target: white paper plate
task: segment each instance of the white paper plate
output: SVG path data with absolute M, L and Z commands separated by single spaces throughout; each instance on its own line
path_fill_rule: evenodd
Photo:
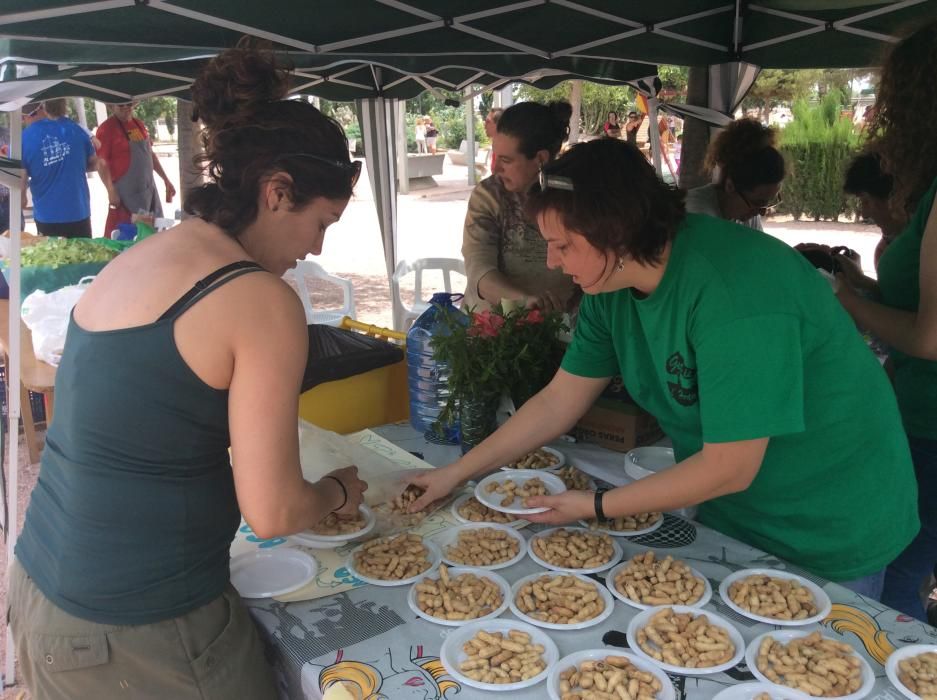
M 314 579 L 318 569 L 318 564 L 312 556 L 299 550 L 285 547 L 251 551 L 233 558 L 230 564 L 231 582 L 243 598 L 263 598 L 286 594 L 302 587 Z
M 492 523 L 472 523 L 455 527 L 451 527 L 434 536 L 433 540 L 441 549 L 443 561 L 454 567 L 465 567 L 469 565 L 451 560 L 447 556 L 447 551 L 449 546 L 456 544 L 459 534 L 466 531 L 482 529 L 492 529 L 503 531 L 510 537 L 514 538 L 519 544 L 518 553 L 510 560 L 487 566 L 478 565 L 477 568 L 492 571 L 508 567 L 521 561 L 528 552 L 528 544 L 524 536 L 511 526 Z
M 546 633 L 539 629 L 515 620 L 497 619 L 470 623 L 452 630 L 441 646 L 439 658 L 447 672 L 462 684 L 483 690 L 494 691 L 514 691 L 535 685 L 543 681 L 559 658 L 559 652 L 556 645 Z M 529 633 L 532 643 L 544 645 L 543 657 L 547 668 L 540 674 L 525 681 L 508 684 L 490 684 L 477 681 L 466 676 L 460 671 L 460 665 L 467 657 L 462 647 L 481 630 L 491 633 L 501 632 L 506 633 L 512 630 Z
M 564 529 L 572 533 L 600 534 L 585 528 L 570 527 L 566 526 L 548 529 L 534 534 L 528 544 L 528 552 L 531 559 L 542 567 L 555 571 L 584 574 L 604 571 L 614 566 L 620 561 L 623 554 L 621 546 L 616 540 L 612 538 L 612 555 L 608 562 L 596 567 L 586 568 L 572 568 L 559 566 L 542 559 L 534 552 L 533 540 L 546 537 L 555 532 Z
M 345 564 L 348 571 L 356 578 L 364 582 L 383 587 L 393 587 L 407 585 L 411 584 L 432 573 L 437 569 L 441 561 L 441 553 L 437 545 L 424 537 L 423 543 L 427 548 L 429 553 L 430 567 L 416 575 L 407 579 L 395 580 L 386 580 L 373 578 L 358 572 L 354 565 L 354 561 L 355 553 L 363 546 L 370 543 L 366 543 L 361 545 L 351 552 Z
M 741 634 L 728 620 L 707 610 L 701 610 L 695 607 L 674 605 L 653 607 L 643 611 L 634 616 L 627 627 L 627 638 L 632 651 L 639 656 L 665 670 L 676 674 L 690 676 L 715 674 L 730 669 L 739 663 L 745 654 L 745 643 Z M 716 666 L 704 668 L 689 668 L 678 666 L 655 660 L 640 647 L 637 640 L 637 631 L 646 626 L 652 617 L 660 611 L 671 607 L 676 613 L 690 613 L 695 616 L 705 614 L 711 623 L 726 629 L 735 648 L 735 652 L 732 658 L 727 662 Z
M 566 458 L 564 454 L 558 450 L 548 446 L 544 446 L 539 449 L 556 457 L 559 461 L 549 467 L 520 469 L 506 465 L 501 467 L 501 470 L 509 471 L 511 470 L 537 472 L 554 472 L 562 468 L 566 463 Z M 517 461 L 527 456 L 526 454 L 519 457 Z
M 579 630 L 598 625 L 610 616 L 614 610 L 614 599 L 608 589 L 590 578 L 574 573 L 565 573 L 546 571 L 542 571 L 523 577 L 514 583 L 511 590 L 510 609 L 513 614 L 523 621 L 535 626 L 555 630 Z M 545 622 L 529 616 L 524 613 L 516 606 L 515 599 L 518 591 L 525 584 L 543 576 L 571 576 L 595 586 L 605 605 L 603 612 L 591 619 L 579 623 L 563 624 Z
M 320 535 L 311 530 L 306 530 L 289 537 L 298 543 L 308 547 L 319 549 L 332 549 L 366 535 L 374 528 L 376 521 L 373 511 L 365 504 L 361 504 L 358 511 L 365 516 L 365 525 L 362 529 L 355 532 L 338 535 Z
M 734 611 L 744 616 L 757 621 L 779 626 L 796 627 L 820 622 L 830 614 L 832 607 L 831 599 L 818 585 L 803 577 L 787 571 L 761 568 L 739 570 L 728 576 L 720 583 L 719 594 L 723 601 Z M 729 588 L 731 584 L 752 575 L 765 575 L 778 578 L 796 580 L 813 595 L 818 611 L 816 615 L 800 620 L 784 620 L 758 615 L 739 606 L 730 599 Z
M 432 616 L 422 610 L 417 603 L 417 592 L 416 587 L 427 578 L 438 580 L 439 576 L 438 569 L 428 576 L 424 575 L 410 587 L 407 599 L 410 609 L 418 616 L 432 623 L 449 626 L 462 626 L 469 623 L 493 619 L 498 617 L 508 609 L 511 592 L 510 584 L 501 576 L 491 571 L 475 567 L 450 567 L 448 570 L 450 577 L 454 578 L 464 574 L 473 574 L 480 578 L 487 578 L 500 587 L 502 595 L 502 604 L 490 614 L 470 620 L 450 620 Z
M 545 485 L 550 495 L 556 495 L 567 490 L 563 481 L 555 475 L 541 470 L 503 470 L 490 475 L 479 482 L 475 489 L 475 496 L 478 501 L 492 509 L 511 514 L 524 515 L 545 512 L 550 509 L 544 507 L 534 508 L 526 508 L 520 505 L 501 506 L 503 495 L 495 493 L 486 493 L 485 488 L 492 482 L 503 482 L 509 479 L 518 484 L 526 482 L 536 478 L 541 480 Z M 515 499 L 514 503 L 520 504 L 519 500 Z
M 514 520 L 507 523 L 496 523 L 485 521 L 471 521 L 460 514 L 458 509 L 470 499 L 475 497 L 474 493 L 468 493 L 458 497 L 451 505 L 450 511 L 455 519 L 461 523 L 466 524 L 472 524 L 483 525 L 487 524 L 496 525 L 506 525 L 515 528 L 522 528 L 529 524 L 529 521 L 521 519 Z
M 633 600 L 618 590 L 615 584 L 615 579 L 619 572 L 627 566 L 632 560 L 628 559 L 619 564 L 606 574 L 606 584 L 609 590 L 617 599 L 630 606 L 642 610 L 647 610 L 654 606 L 647 605 Z M 703 579 L 704 585 L 704 590 L 701 598 L 697 601 L 686 605 L 690 607 L 701 608 L 710 601 L 713 592 L 709 580 L 700 572 L 690 566 L 690 570 L 696 578 Z
M 713 696 L 713 700 L 752 700 L 762 693 L 768 693 L 773 700 L 807 700 L 811 696 L 791 688 L 783 688 L 772 684 L 756 681 L 731 685 Z
M 899 648 L 891 654 L 887 660 L 885 667 L 886 675 L 894 687 L 905 696 L 911 700 L 920 700 L 920 696 L 916 695 L 899 680 L 898 673 L 898 665 L 900 661 L 927 652 L 933 652 L 937 653 L 937 645 L 931 644 L 916 644 Z
M 559 689 L 560 681 L 560 674 L 570 667 L 577 666 L 586 661 L 603 659 L 609 656 L 625 657 L 640 670 L 650 673 L 660 681 L 662 687 L 656 696 L 656 700 L 675 700 L 676 696 L 675 690 L 670 678 L 656 666 L 633 654 L 613 649 L 599 649 L 583 650 L 571 653 L 558 661 L 550 672 L 547 679 L 547 691 L 551 700 L 562 700 Z
M 792 640 L 810 635 L 813 631 L 793 630 L 774 630 L 759 635 L 752 640 L 745 652 L 745 657 L 749 670 L 757 679 L 778 689 L 789 691 L 796 690 L 787 686 L 774 683 L 757 668 L 756 662 L 760 645 L 765 637 L 769 636 L 783 644 L 787 644 Z M 875 685 L 875 676 L 871 667 L 865 659 L 856 652 L 855 656 L 861 661 L 862 686 L 855 693 L 839 696 L 834 700 L 859 700 L 869 694 Z
M 594 532 L 599 532 L 608 534 L 615 537 L 633 537 L 650 533 L 658 529 L 663 525 L 664 519 L 664 513 L 651 525 L 645 528 L 637 530 L 615 530 L 602 527 L 594 530 Z M 585 520 L 579 521 L 584 527 L 589 528 L 589 522 Z

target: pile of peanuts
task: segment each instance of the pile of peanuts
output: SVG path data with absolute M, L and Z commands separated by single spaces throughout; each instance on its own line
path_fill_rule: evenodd
M 544 469 L 552 467 L 560 462 L 559 458 L 555 455 L 543 449 L 537 449 L 521 458 L 505 466 L 514 469 Z
M 901 683 L 910 690 L 924 700 L 937 700 L 937 652 L 926 652 L 916 656 L 904 659 L 898 663 L 898 676 Z
M 360 531 L 366 526 L 367 522 L 365 516 L 360 513 L 353 518 L 341 517 L 334 513 L 330 513 L 318 524 L 310 529 L 309 531 L 319 535 L 330 536 L 349 534 Z
M 389 513 L 395 523 L 401 527 L 412 527 L 417 525 L 425 519 L 428 513 L 426 509 L 412 513 L 408 512 L 410 505 L 422 495 L 424 490 L 410 483 L 404 491 L 391 501 L 375 508 L 378 512 Z
M 637 641 L 642 650 L 657 661 L 684 668 L 704 668 L 716 666 L 728 662 L 736 652 L 735 645 L 724 628 L 711 623 L 705 614 L 678 613 L 670 607 L 657 612 L 644 627 L 637 631 Z
M 500 481 L 492 481 L 484 488 L 488 494 L 496 493 L 504 496 L 500 503 L 501 507 L 509 507 L 518 498 L 522 499 L 522 504 L 526 507 L 526 499 L 533 496 L 549 495 L 550 493 L 545 483 L 538 476 L 518 484 L 511 479 Z
M 580 470 L 573 466 L 569 465 L 561 469 L 557 474 L 563 481 L 568 490 L 588 490 L 591 486 L 589 476 Z
M 662 687 L 660 680 L 652 673 L 638 669 L 627 657 L 610 655 L 600 660 L 585 661 L 576 666 L 569 667 L 560 673 L 559 691 L 561 700 L 631 700 L 654 700 Z
M 756 667 L 772 682 L 791 687 L 816 697 L 839 697 L 856 692 L 862 686 L 862 674 L 861 661 L 848 644 L 822 637 L 818 631 L 805 637 L 793 639 L 786 645 L 769 637 L 764 638 L 759 646 Z
M 526 615 L 544 622 L 555 624 L 571 624 L 583 622 L 595 618 L 605 611 L 605 602 L 598 590 L 597 585 L 570 575 L 544 575 L 526 583 L 518 590 L 514 601 L 517 608 Z
M 520 682 L 537 676 L 545 671 L 547 667 L 543 654 L 545 650 L 543 645 L 532 643 L 529 633 L 511 629 L 506 636 L 502 633 L 481 631 L 462 646 L 467 658 L 459 664 L 464 675 L 477 681 L 492 684 L 506 684 Z
M 594 519 L 588 520 L 588 526 L 592 529 L 599 529 L 620 532 L 627 532 L 647 529 L 656 523 L 662 517 L 662 513 L 658 512 L 648 512 L 633 515 L 607 519 L 601 523 Z
M 516 518 L 511 515 L 496 511 L 481 503 L 472 495 L 462 504 L 457 509 L 460 516 L 471 522 L 488 522 L 504 524 L 513 522 Z
M 730 598 L 737 606 L 760 616 L 783 620 L 797 620 L 817 615 L 818 609 L 812 593 L 795 579 L 773 577 L 761 574 L 755 574 L 734 582 L 729 587 Z
M 405 533 L 393 537 L 376 539 L 362 545 L 354 554 L 354 566 L 357 571 L 371 578 L 390 581 L 409 579 L 429 569 L 431 564 L 429 551 L 419 535 Z
M 584 530 L 559 528 L 547 535 L 532 537 L 530 544 L 531 550 L 536 556 L 552 565 L 569 569 L 589 569 L 599 567 L 609 562 L 614 554 L 611 537 L 606 534 L 591 533 Z
M 448 567 L 443 563 L 440 567 L 438 579 L 425 578 L 415 585 L 418 606 L 422 611 L 431 616 L 447 620 L 470 620 L 485 616 L 495 611 L 503 602 L 504 598 L 501 588 L 492 580 L 469 573 L 465 573 L 450 578 Z
M 503 530 L 489 527 L 468 529 L 459 532 L 456 543 L 447 547 L 446 556 L 450 561 L 469 566 L 490 566 L 508 561 L 514 558 L 520 552 L 520 543 L 517 538 Z
M 692 573 L 691 569 L 683 561 L 675 560 L 669 555 L 659 561 L 652 550 L 635 556 L 615 575 L 614 583 L 617 590 L 631 600 L 648 606 L 667 605 L 692 605 L 701 599 L 705 590 L 705 582 Z

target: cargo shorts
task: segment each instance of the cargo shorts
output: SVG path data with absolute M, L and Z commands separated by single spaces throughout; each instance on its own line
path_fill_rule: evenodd
M 129 700 L 276 700 L 277 694 L 272 670 L 265 660 L 262 643 L 246 607 L 230 584 L 218 598 L 182 616 L 150 624 L 121 626 L 99 624 L 67 614 L 47 599 L 15 558 L 11 568 L 8 616 L 24 681 L 36 700 L 74 700 L 80 698 L 125 698 Z

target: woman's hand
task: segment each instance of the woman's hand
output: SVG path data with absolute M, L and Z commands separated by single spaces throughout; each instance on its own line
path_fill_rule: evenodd
M 570 490 L 554 496 L 533 496 L 526 499 L 525 503 L 527 507 L 546 507 L 551 509 L 542 513 L 523 515 L 524 519 L 534 522 L 558 525 L 595 517 L 594 503 L 595 491 Z
M 337 507 L 330 512 L 345 516 L 356 516 L 363 499 L 363 494 L 368 488 L 367 483 L 358 478 L 356 466 L 348 466 L 331 472 L 319 482 L 323 487 L 332 489 L 336 492 L 334 503 Z M 345 487 L 343 496 L 341 487 Z M 345 503 L 341 504 L 344 497 Z M 341 486 L 334 481 L 340 482 Z
M 421 470 L 412 474 L 407 477 L 407 482 L 424 490 L 423 494 L 410 505 L 409 512 L 413 513 L 423 510 L 436 501 L 448 496 L 462 484 L 463 480 L 454 469 L 454 464 L 446 467 L 433 469 Z
M 564 305 L 556 294 L 549 291 L 545 291 L 541 295 L 533 297 L 527 297 L 525 303 L 526 308 L 539 308 L 546 312 L 553 311 L 564 311 Z

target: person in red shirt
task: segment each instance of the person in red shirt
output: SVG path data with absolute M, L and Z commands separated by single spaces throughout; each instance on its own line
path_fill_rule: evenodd
M 156 188 L 153 175 L 154 171 L 163 179 L 166 191 L 166 203 L 171 202 L 175 194 L 175 190 L 152 147 L 148 132 L 143 122 L 133 116 L 134 102 L 111 104 L 112 115 L 97 128 L 96 137 L 100 142 L 97 154 L 108 163 L 118 197 L 109 196 L 109 209 L 104 235 L 109 238 L 113 230 L 121 223 L 130 223 L 133 214 L 143 211 L 158 217 L 162 216 L 162 207 Z

